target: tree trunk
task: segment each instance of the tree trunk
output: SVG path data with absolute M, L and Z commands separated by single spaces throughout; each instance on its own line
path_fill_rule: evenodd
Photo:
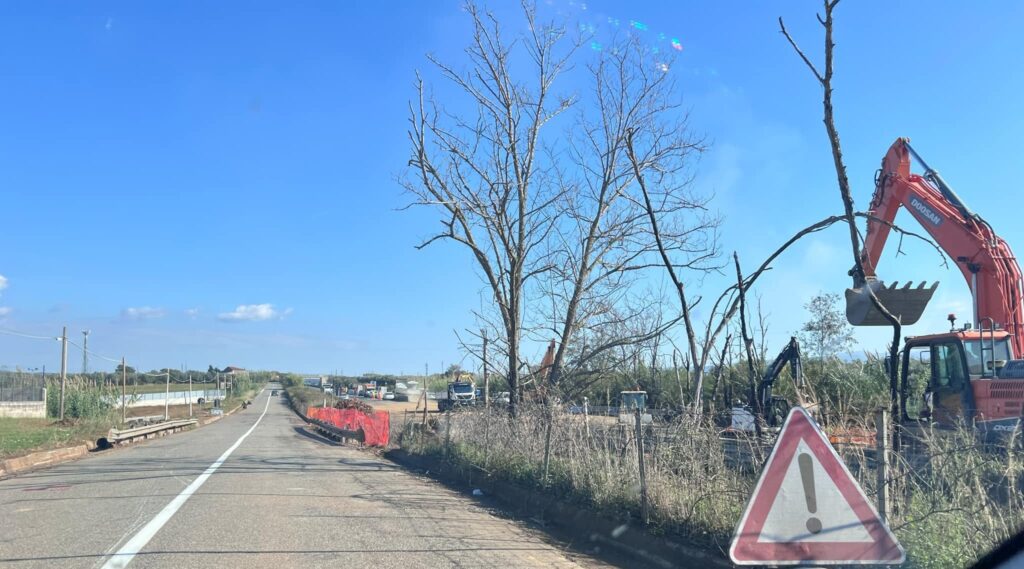
M 509 333 L 509 340 L 507 381 L 509 389 L 509 413 L 511 417 L 516 418 L 518 411 L 519 395 L 519 386 L 518 382 L 519 376 L 518 370 L 519 356 L 518 351 L 519 347 L 517 339 L 517 330 Z M 517 322 L 513 322 L 513 326 L 516 326 Z

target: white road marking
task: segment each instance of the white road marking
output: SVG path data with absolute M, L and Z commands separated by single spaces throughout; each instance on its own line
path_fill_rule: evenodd
M 265 409 L 255 423 L 229 448 L 212 464 L 154 517 L 103 565 L 103 569 L 118 569 L 126 567 L 134 558 L 185 503 L 227 459 L 255 429 L 263 419 L 269 407 L 270 398 L 268 397 Z

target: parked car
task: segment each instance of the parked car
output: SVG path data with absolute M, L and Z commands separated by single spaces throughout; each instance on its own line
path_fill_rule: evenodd
M 271 395 L 272 396 L 278 396 L 279 394 L 278 390 L 272 390 Z
M 386 400 L 395 400 L 395 394 L 390 392 L 383 394 L 383 399 Z

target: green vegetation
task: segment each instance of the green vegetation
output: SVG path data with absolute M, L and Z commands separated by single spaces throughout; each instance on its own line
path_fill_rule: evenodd
M 109 424 L 99 421 L 74 421 L 62 426 L 49 419 L 0 418 L 0 458 L 9 458 L 24 455 L 34 451 L 63 447 L 88 440 L 93 441 L 106 434 L 109 429 Z
M 120 390 L 112 387 L 97 386 L 86 380 L 77 377 L 66 380 L 65 390 L 64 417 L 71 419 L 81 419 L 98 420 L 111 419 Z M 47 417 L 60 417 L 60 380 L 49 382 L 47 393 Z
M 270 374 L 246 374 L 239 376 L 233 376 L 231 386 L 223 403 L 224 407 L 230 409 L 246 400 L 251 399 L 256 393 L 270 378 Z
M 318 407 L 323 405 L 326 400 L 328 406 L 332 405 L 337 399 L 335 396 L 325 393 L 321 390 L 311 387 L 303 386 L 300 379 L 297 383 L 291 382 L 287 383 L 286 392 L 295 408 L 303 412 L 309 407 Z
M 42 450 L 71 445 L 79 441 L 94 440 L 104 435 L 120 422 L 120 409 L 116 403 L 121 395 L 121 386 L 94 376 L 103 374 L 92 374 L 82 377 L 77 376 L 68 378 L 65 384 L 65 420 L 61 422 L 52 419 L 60 415 L 60 380 L 50 380 L 47 385 L 47 419 L 0 418 L 0 457 L 10 457 L 22 455 L 37 450 Z M 252 397 L 273 374 L 269 372 L 254 372 L 241 375 L 232 376 L 232 388 L 224 403 L 224 408 L 231 408 Z M 161 392 L 166 388 L 164 383 L 139 385 L 136 393 Z M 202 389 L 204 384 L 193 384 L 193 389 Z M 172 390 L 180 390 L 182 385 L 172 385 Z M 215 388 L 215 384 L 205 384 L 206 388 Z

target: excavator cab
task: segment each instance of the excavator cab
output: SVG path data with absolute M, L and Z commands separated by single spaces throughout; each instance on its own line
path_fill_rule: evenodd
M 964 341 L 958 334 L 952 333 L 909 338 L 904 347 L 901 374 L 901 388 L 906 396 L 903 401 L 905 419 L 927 421 L 941 427 L 952 427 L 974 417 L 976 408 L 971 383 L 970 367 Z

